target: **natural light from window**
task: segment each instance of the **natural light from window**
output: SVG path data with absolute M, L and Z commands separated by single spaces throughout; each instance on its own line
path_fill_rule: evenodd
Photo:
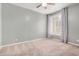
M 53 15 L 50 15 L 49 18 L 49 34 L 54 35 L 54 34 L 57 35 L 61 35 L 62 31 L 62 17 L 61 19 L 62 14 L 61 13 L 57 13 Z

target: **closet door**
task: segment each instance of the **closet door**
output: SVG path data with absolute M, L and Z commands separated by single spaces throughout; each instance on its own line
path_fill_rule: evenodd
M 68 38 L 68 42 L 75 43 L 75 44 L 79 44 L 79 4 L 75 4 L 77 5 L 70 6 L 68 9 L 68 31 L 69 35 Z

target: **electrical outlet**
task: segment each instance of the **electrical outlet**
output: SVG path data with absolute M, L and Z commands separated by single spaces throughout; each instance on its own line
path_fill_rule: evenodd
M 79 40 L 75 40 L 78 42 L 79 42 Z

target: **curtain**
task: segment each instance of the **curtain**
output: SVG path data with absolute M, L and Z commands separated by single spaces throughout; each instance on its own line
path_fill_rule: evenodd
M 66 43 L 68 42 L 68 8 L 64 8 L 62 11 L 62 41 Z

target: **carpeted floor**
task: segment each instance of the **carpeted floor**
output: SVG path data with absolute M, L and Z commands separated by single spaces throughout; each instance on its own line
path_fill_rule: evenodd
M 56 39 L 57 40 L 53 39 L 42 39 L 38 40 L 38 38 L 36 41 L 30 42 L 26 42 L 18 44 L 10 45 L 12 46 L 1 47 L 0 50 L 0 55 L 3 56 L 79 56 L 79 47 L 68 44 L 63 43 L 59 41 Z

